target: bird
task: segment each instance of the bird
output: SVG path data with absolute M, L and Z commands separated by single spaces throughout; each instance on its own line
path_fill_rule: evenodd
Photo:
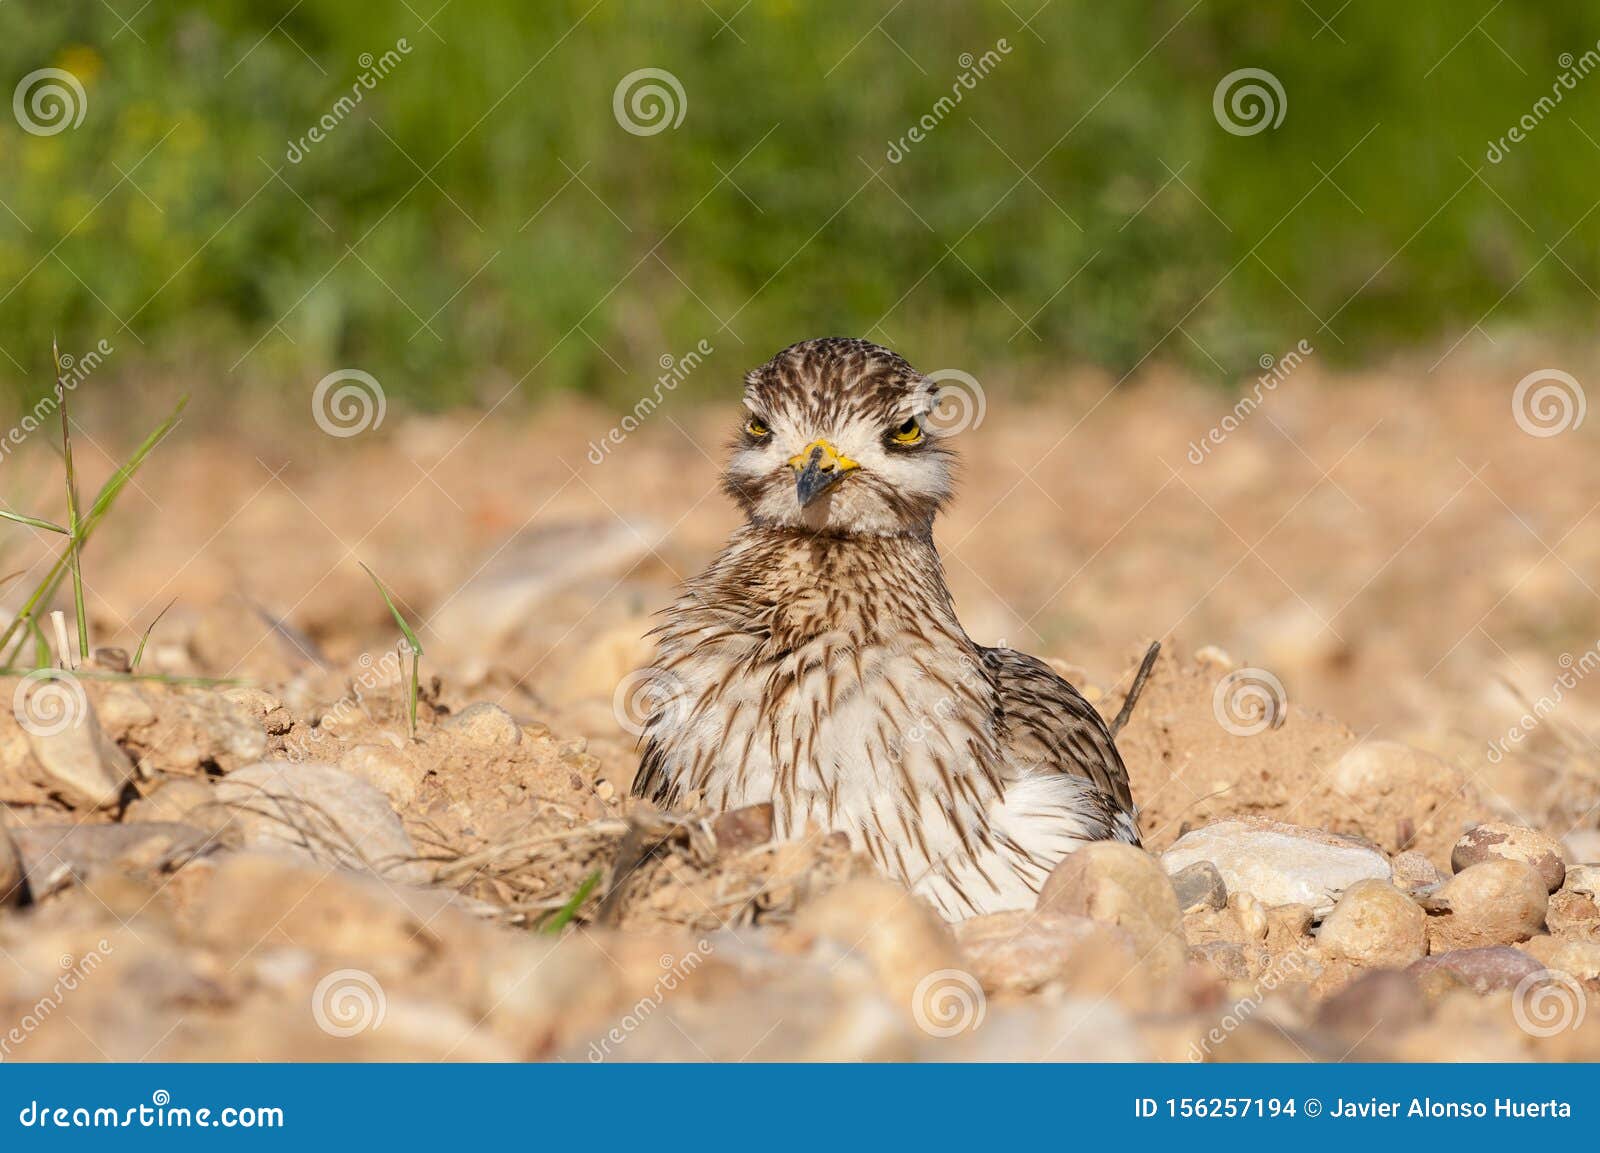
M 942 385 L 885 347 L 863 339 L 829 337 L 793 344 L 744 377 L 743 407 L 721 482 L 746 519 L 704 570 L 684 581 L 656 627 L 651 699 L 632 793 L 666 809 L 703 806 L 717 812 L 770 802 L 776 838 L 836 832 L 949 920 L 1033 906 L 1043 883 L 1060 860 L 1086 843 L 1108 839 L 1138 845 L 1137 812 L 1115 737 L 1154 658 L 1153 646 L 1120 716 L 1109 725 L 1087 699 L 1043 661 L 1013 649 L 976 644 L 958 619 L 933 536 L 934 521 L 954 496 L 955 454 L 949 422 L 940 419 Z

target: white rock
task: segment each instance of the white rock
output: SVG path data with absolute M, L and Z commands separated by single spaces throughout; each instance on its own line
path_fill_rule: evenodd
M 76 807 L 109 808 L 119 801 L 124 786 L 132 773 L 132 765 L 120 748 L 105 735 L 93 708 L 83 696 L 74 698 L 61 689 L 66 703 L 61 716 L 49 718 L 56 723 L 40 725 L 23 724 L 33 756 L 53 785 L 58 787 L 63 798 Z M 34 690 L 40 699 L 57 688 L 52 683 Z
M 1296 903 L 1309 904 L 1318 915 L 1331 911 L 1338 895 L 1358 881 L 1369 879 L 1388 881 L 1391 867 L 1383 853 L 1363 843 L 1320 830 L 1255 818 L 1220 821 L 1185 834 L 1162 857 L 1162 864 L 1171 874 L 1204 859 L 1214 863 L 1231 894 L 1247 892 L 1267 907 Z
M 515 720 L 507 710 L 491 702 L 477 702 L 445 721 L 442 727 L 476 744 L 503 746 L 513 746 L 521 741 L 520 729 Z
M 371 784 L 343 770 L 321 763 L 262 762 L 231 773 L 215 786 L 216 801 L 227 807 L 246 848 L 289 850 L 321 862 L 411 883 L 426 883 L 428 868 L 416 859 L 417 850 L 385 795 Z

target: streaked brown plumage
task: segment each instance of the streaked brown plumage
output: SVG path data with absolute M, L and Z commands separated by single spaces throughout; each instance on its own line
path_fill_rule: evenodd
M 1041 662 L 1017 651 L 974 644 L 956 617 L 932 538 L 933 519 L 951 495 L 952 451 L 947 438 L 928 429 L 939 388 L 895 354 L 864 340 L 824 339 L 792 346 L 746 377 L 746 426 L 733 446 L 724 484 L 749 517 L 707 569 L 687 582 L 658 630 L 657 699 L 633 792 L 669 807 L 694 797 L 717 809 L 771 800 L 779 836 L 801 836 L 809 825 L 847 832 L 854 844 L 952 918 L 1028 905 L 1056 861 L 1084 841 L 1113 838 L 1137 843 L 1134 805 L 1110 729 L 1083 696 Z

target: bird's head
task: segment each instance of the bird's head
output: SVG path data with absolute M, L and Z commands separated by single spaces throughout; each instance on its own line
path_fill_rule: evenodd
M 742 505 L 753 523 L 837 535 L 925 534 L 952 492 L 954 452 L 930 422 L 940 387 L 893 352 L 862 339 L 825 338 L 795 344 L 746 376 L 743 417 L 724 476 L 725 489 Z

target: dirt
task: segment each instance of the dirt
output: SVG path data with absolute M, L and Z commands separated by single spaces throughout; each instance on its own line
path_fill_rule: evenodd
M 1152 932 L 1134 910 L 1096 927 L 1059 911 L 949 929 L 833 837 L 774 843 L 761 811 L 660 813 L 626 798 L 637 756 L 627 675 L 650 662 L 644 632 L 675 581 L 704 562 L 734 521 L 714 486 L 724 413 L 664 412 L 597 466 L 582 451 L 615 418 L 570 404 L 531 415 L 400 417 L 380 436 L 294 445 L 267 432 L 194 429 L 166 444 L 89 554 L 91 635 L 126 650 L 168 599 L 140 672 L 226 683 L 169 684 L 118 677 L 109 653 L 77 681 L 111 749 L 43 741 L 0 713 L 0 817 L 27 873 L 0 919 L 0 1049 L 8 1059 L 1056 1058 L 1267 1059 L 1465 1055 L 1550 1059 L 1600 1058 L 1600 911 L 1588 889 L 1558 888 L 1524 940 L 1475 935 L 1514 955 L 1412 968 L 1365 968 L 1318 945 L 1320 915 L 1238 894 L 1183 914 L 1182 978 L 1160 982 L 1104 960 Z M 1197 466 L 1185 454 L 1229 409 L 1219 393 L 1159 378 L 1113 393 L 1093 377 L 1071 381 L 1050 403 L 1000 405 L 968 438 L 964 490 L 940 537 L 960 612 L 975 636 L 1046 654 L 1109 716 L 1120 704 L 1146 642 L 1166 648 L 1119 743 L 1130 769 L 1145 848 L 1158 855 L 1188 831 L 1232 817 L 1263 818 L 1429 861 L 1445 879 L 1461 834 L 1491 819 L 1541 831 L 1578 866 L 1600 837 L 1600 691 L 1579 677 L 1497 757 L 1492 750 L 1600 634 L 1585 578 L 1600 555 L 1600 523 L 1588 519 L 1600 460 L 1582 435 L 1530 439 L 1511 421 L 1502 371 L 1482 365 L 1435 380 L 1420 372 L 1326 382 L 1306 369 Z M 1588 1018 L 1550 1033 L 1527 1029 L 1523 963 L 1569 974 Z M 424 643 L 415 729 L 394 622 L 356 560 L 383 574 Z M 261 762 L 331 769 L 292 797 L 255 784 Z M 1411 863 L 1393 878 L 1433 919 L 1452 915 Z M 60 775 L 74 756 L 117 783 L 106 801 Z M 1074 885 L 1119 885 L 1089 869 Z

